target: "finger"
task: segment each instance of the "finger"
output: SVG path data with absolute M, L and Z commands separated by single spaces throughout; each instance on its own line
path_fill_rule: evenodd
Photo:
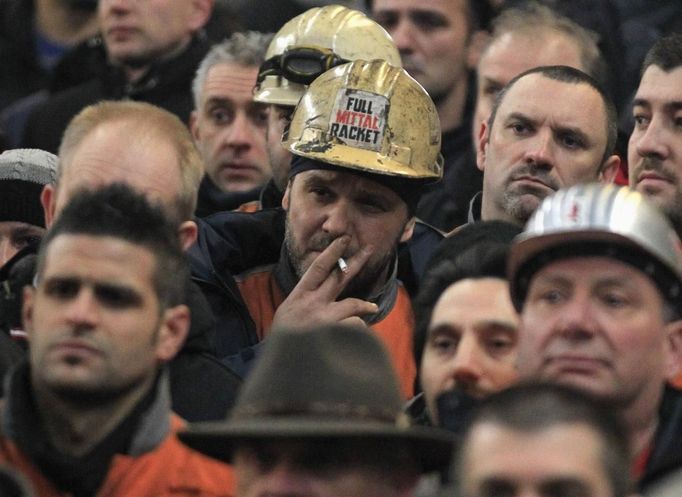
M 368 329 L 368 328 L 365 322 L 359 317 L 354 316 L 354 317 L 347 318 L 343 320 L 339 321 L 339 324 L 350 327 Z
M 349 318 L 356 317 L 360 318 L 364 316 L 369 316 L 378 312 L 378 306 L 371 302 L 355 298 L 347 298 L 327 306 L 327 317 L 336 322 L 342 321 Z
M 338 259 L 342 257 L 350 242 L 350 236 L 343 236 L 336 239 L 318 255 L 306 271 L 297 285 L 297 288 L 308 291 L 317 289 L 324 281 L 328 279 L 334 268 L 336 268 Z
M 361 271 L 371 256 L 373 251 L 372 246 L 367 246 L 360 250 L 349 259 L 344 259 L 346 266 L 346 271 L 342 270 L 337 260 L 335 275 L 333 278 L 328 278 L 320 283 L 320 291 L 326 293 L 330 299 L 336 299 L 338 296 L 346 287 Z

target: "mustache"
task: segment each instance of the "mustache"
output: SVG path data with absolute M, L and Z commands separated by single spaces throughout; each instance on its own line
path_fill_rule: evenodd
M 659 159 L 655 157 L 644 157 L 640 163 L 639 167 L 637 169 L 637 175 L 642 172 L 648 171 L 649 172 L 654 172 L 661 176 L 665 180 L 675 183 L 677 179 L 677 174 L 664 166 L 663 162 Z M 637 178 L 635 175 L 635 181 Z
M 325 250 L 332 242 L 339 237 L 324 234 L 320 234 L 312 237 L 309 241 L 308 246 L 308 250 L 321 252 Z M 342 255 L 343 258 L 348 259 L 354 255 L 356 251 L 353 251 L 349 248 L 347 248 Z
M 401 58 L 403 66 L 409 67 L 413 70 L 422 71 L 422 63 L 414 59 L 414 58 L 411 54 L 401 53 Z
M 524 164 L 517 167 L 510 175 L 510 182 L 515 181 L 523 177 L 530 177 L 536 179 L 544 184 L 554 190 L 558 190 L 559 186 L 555 178 L 551 176 L 550 171 L 546 168 L 540 165 L 534 164 Z

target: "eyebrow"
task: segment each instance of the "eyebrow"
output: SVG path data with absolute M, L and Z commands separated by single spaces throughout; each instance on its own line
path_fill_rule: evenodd
M 665 102 L 664 107 L 668 110 L 676 111 L 682 109 L 682 101 L 674 100 L 675 101 Z M 635 98 L 632 103 L 633 107 L 650 107 L 651 105 L 650 100 L 643 98 Z
M 518 330 L 518 326 L 512 322 L 503 320 L 495 319 L 485 319 L 475 323 L 474 330 L 477 332 L 486 331 L 490 330 L 514 333 Z
M 16 228 L 11 231 L 12 236 L 35 235 L 41 235 L 44 228 L 37 226 L 29 225 L 31 226 L 20 226 Z
M 590 486 L 584 481 L 577 477 L 571 476 L 558 476 L 554 477 L 549 477 L 539 482 L 539 495 L 565 495 L 588 496 L 592 494 Z M 510 490 L 517 488 L 518 482 L 512 479 L 511 480 L 503 476 L 492 475 L 482 480 L 478 486 L 480 495 L 496 495 L 501 489 Z
M 205 101 L 205 106 L 213 105 L 217 105 L 230 106 L 234 107 L 235 105 L 234 101 L 229 98 L 220 96 L 209 96 Z
M 483 319 L 474 324 L 473 329 L 477 334 L 486 331 L 492 330 L 499 332 L 515 333 L 518 329 L 517 325 L 508 321 L 497 319 Z M 449 332 L 461 332 L 463 327 L 455 323 L 443 322 L 427 330 L 427 337 L 431 337 L 440 333 Z
M 506 119 L 509 120 L 514 119 L 522 121 L 525 123 L 531 124 L 535 125 L 537 121 L 534 120 L 528 116 L 520 112 L 513 112 L 508 115 Z
M 578 127 L 562 125 L 551 126 L 551 128 L 554 134 L 564 134 L 568 133 L 577 136 L 582 141 L 585 146 L 589 145 L 593 143 L 588 134 Z M 522 113 L 518 112 L 512 112 L 507 118 L 506 120 L 514 120 L 514 119 L 533 126 L 537 126 L 537 121 Z

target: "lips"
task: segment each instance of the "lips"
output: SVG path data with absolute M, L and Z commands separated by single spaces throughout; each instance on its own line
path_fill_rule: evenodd
M 557 373 L 566 374 L 584 374 L 588 375 L 596 372 L 609 366 L 609 362 L 604 359 L 597 357 L 587 355 L 569 354 L 561 354 L 563 355 L 550 356 L 545 362 L 551 369 Z
M 134 27 L 128 26 L 115 25 L 110 27 L 105 30 L 109 38 L 112 38 L 118 40 L 127 38 L 131 36 L 136 30 Z
M 653 171 L 644 171 L 637 176 L 637 184 L 648 183 L 672 183 L 672 180 L 668 177 L 657 172 Z
M 100 350 L 84 340 L 74 339 L 66 339 L 55 344 L 51 347 L 51 351 L 68 358 L 83 358 L 95 356 L 101 356 L 102 354 Z
M 224 166 L 226 170 L 231 170 L 238 171 L 245 170 L 243 171 L 257 169 L 254 165 L 242 163 L 229 163 Z
M 514 177 L 512 182 L 518 182 L 527 183 L 531 184 L 535 186 L 539 186 L 553 191 L 557 190 L 535 176 L 529 175 L 521 175 L 523 176 Z

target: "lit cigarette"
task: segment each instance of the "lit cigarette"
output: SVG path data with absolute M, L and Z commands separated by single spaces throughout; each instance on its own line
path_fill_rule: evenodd
M 348 266 L 346 262 L 343 258 L 339 258 L 337 262 L 337 264 L 339 268 L 343 273 L 347 273 L 348 271 Z

